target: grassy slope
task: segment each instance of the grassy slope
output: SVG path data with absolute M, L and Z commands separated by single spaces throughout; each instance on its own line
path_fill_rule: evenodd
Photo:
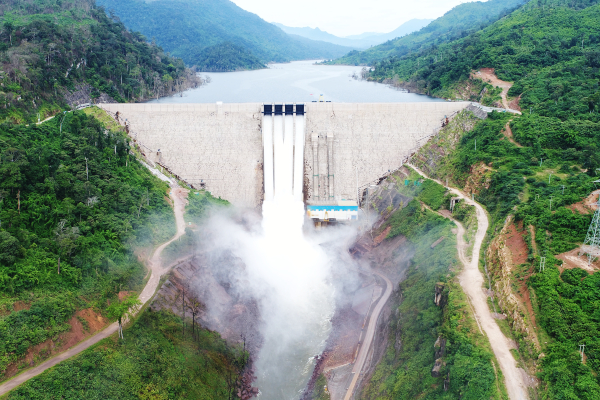
M 407 54 L 444 43 L 468 35 L 497 20 L 515 8 L 520 6 L 527 0 L 491 0 L 486 2 L 470 2 L 458 5 L 441 17 L 435 20 L 420 30 L 408 35 L 371 48 L 361 52 L 353 51 L 343 57 L 332 62 L 336 64 L 365 65 L 370 65 L 377 61 L 392 57 L 401 57 Z

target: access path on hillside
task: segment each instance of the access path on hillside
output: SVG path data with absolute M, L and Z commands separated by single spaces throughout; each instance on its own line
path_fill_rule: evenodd
M 512 110 L 519 114 L 521 114 L 518 107 L 518 99 L 514 100 L 509 103 L 508 98 L 508 92 L 513 85 L 513 83 L 500 80 L 496 75 L 494 68 L 483 68 L 478 71 L 473 73 L 473 77 L 478 78 L 493 85 L 502 89 L 502 91 L 500 95 L 501 97 L 503 107 L 508 110 Z
M 465 228 L 457 221 L 452 219 L 458 227 L 457 240 L 458 255 L 464 267 L 459 276 L 459 281 L 461 286 L 471 302 L 478 325 L 488 337 L 491 347 L 503 373 L 508 394 L 511 400 L 524 400 L 529 399 L 523 377 L 523 372 L 518 368 L 515 360 L 510 350 L 511 346 L 508 339 L 504 335 L 493 318 L 487 303 L 487 297 L 484 293 L 483 288 L 484 279 L 479 267 L 479 260 L 482 243 L 485 237 L 489 224 L 487 214 L 481 205 L 473 201 L 459 190 L 454 188 L 448 187 L 450 191 L 468 204 L 475 206 L 478 225 L 471 260 L 467 257 L 466 252 L 468 246 L 464 238 Z M 428 176 L 412 164 L 407 164 L 422 176 L 432 180 L 443 186 L 446 186 L 441 182 Z
M 382 311 L 392 292 L 393 286 L 391 281 L 384 275 L 376 271 L 371 271 L 376 275 L 380 277 L 385 281 L 386 285 L 385 291 L 374 308 L 369 320 L 368 328 L 363 339 L 362 344 L 359 341 L 360 348 L 352 370 L 352 379 L 346 393 L 344 400 L 348 400 L 352 399 L 358 381 L 361 376 L 364 365 L 367 359 L 368 354 L 376 332 L 377 322 Z
M 155 251 L 152 257 L 149 261 L 148 266 L 150 277 L 139 297 L 142 305 L 151 299 L 157 288 L 160 281 L 160 277 L 167 272 L 169 268 L 163 268 L 160 258 L 162 251 L 171 243 L 176 240 L 185 233 L 185 226 L 184 213 L 187 200 L 188 190 L 180 187 L 171 181 L 171 190 L 169 195 L 173 202 L 173 207 L 176 221 L 177 231 L 174 237 L 159 246 Z M 31 369 L 27 370 L 8 381 L 0 385 L 0 397 L 32 378 L 63 361 L 75 356 L 95 344 L 117 332 L 118 326 L 116 321 L 103 330 L 83 341 L 77 345 Z M 157 170 L 152 171 L 154 175 L 160 174 Z M 166 178 L 162 180 L 170 180 Z

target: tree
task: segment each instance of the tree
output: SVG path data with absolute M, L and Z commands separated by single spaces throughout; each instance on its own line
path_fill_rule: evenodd
M 138 298 L 136 294 L 130 294 L 121 301 L 117 301 L 111 304 L 107 309 L 108 315 L 111 320 L 116 320 L 119 326 L 118 331 L 120 339 L 124 339 L 123 334 L 122 323 L 123 319 L 127 319 L 135 314 L 138 310 L 142 304 Z
M 190 296 L 188 292 L 187 307 L 190 312 L 191 312 L 192 316 L 192 337 L 195 337 L 195 320 L 196 316 L 200 314 L 206 308 L 204 304 L 199 300 L 195 297 Z

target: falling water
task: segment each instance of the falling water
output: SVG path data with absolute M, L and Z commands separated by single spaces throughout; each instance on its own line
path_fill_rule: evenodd
M 304 115 L 265 115 L 263 121 L 265 152 L 265 200 L 263 204 L 263 227 L 264 235 L 252 243 L 253 250 L 261 254 L 259 259 L 254 258 L 247 263 L 251 280 L 261 280 L 264 285 L 261 310 L 265 324 L 263 331 L 264 343 L 256 361 L 257 384 L 261 391 L 260 399 L 297 399 L 310 377 L 314 365 L 312 357 L 322 351 L 330 329 L 330 321 L 333 311 L 333 290 L 327 281 L 329 273 L 330 261 L 322 249 L 303 234 L 304 210 L 302 199 Z M 274 191 L 272 198 L 267 191 L 271 185 L 274 170 Z M 268 164 L 274 164 L 273 170 L 268 170 Z M 269 138 L 273 126 L 273 141 Z M 296 129 L 294 134 L 294 117 Z

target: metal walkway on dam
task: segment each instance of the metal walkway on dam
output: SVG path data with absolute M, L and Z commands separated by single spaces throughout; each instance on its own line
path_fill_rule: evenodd
M 273 123 L 287 124 L 297 135 L 304 135 L 303 190 L 306 202 L 314 204 L 350 199 L 355 201 L 359 195 L 357 187 L 364 188 L 389 172 L 399 168 L 404 160 L 438 132 L 446 118 L 470 106 L 470 102 L 422 102 L 414 103 L 304 103 L 304 114 L 297 113 L 297 106 L 290 115 L 294 120 L 273 118 L 269 124 L 270 113 L 264 114 L 264 105 L 260 103 L 225 104 L 104 104 L 98 105 L 114 115 L 118 112 L 120 122 L 128 125 L 129 134 L 150 161 L 159 163 L 196 188 L 205 188 L 214 195 L 228 200 L 237 205 L 254 208 L 262 204 L 265 188 L 263 174 L 265 137 L 272 138 Z

